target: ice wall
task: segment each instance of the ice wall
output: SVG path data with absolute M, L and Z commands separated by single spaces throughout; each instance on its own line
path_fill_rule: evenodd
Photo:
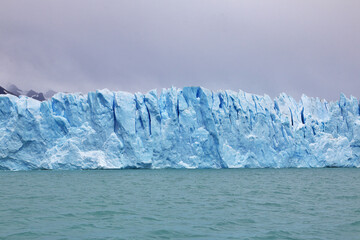
M 328 102 L 303 96 L 299 102 L 284 94 L 273 100 L 268 96 L 259 96 L 243 92 L 223 91 L 213 92 L 200 87 L 188 87 L 181 89 L 163 89 L 159 96 L 155 90 L 144 94 L 139 93 L 113 92 L 106 90 L 91 92 L 86 95 L 57 93 L 52 99 L 42 102 L 29 98 L 6 95 L 0 95 L 0 169 L 20 170 L 33 169 L 159 168 L 238 168 L 249 167 L 253 168 L 312 167 L 360 167 L 360 126 L 359 101 L 353 97 L 349 99 L 342 94 L 338 102 Z

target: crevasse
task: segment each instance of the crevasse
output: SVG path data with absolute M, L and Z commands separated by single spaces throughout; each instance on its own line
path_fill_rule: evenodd
M 42 102 L 29 98 L 6 95 L 0 95 L 0 169 L 18 170 L 39 169 L 86 169 L 149 168 L 247 168 L 330 167 L 360 167 L 360 123 L 359 102 L 355 97 L 347 98 L 342 94 L 338 102 L 329 102 L 303 96 L 299 102 L 284 93 L 273 100 L 268 96 L 260 96 L 243 92 L 223 91 L 214 92 L 200 87 L 186 87 L 182 89 L 163 89 L 159 95 L 154 90 L 144 94 L 139 93 L 113 92 L 105 89 L 83 95 L 78 93 L 70 94 L 58 93 L 52 99 Z

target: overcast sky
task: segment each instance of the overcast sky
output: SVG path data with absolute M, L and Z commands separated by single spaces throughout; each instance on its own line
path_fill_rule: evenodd
M 221 89 L 242 90 L 258 94 L 267 94 L 274 97 L 283 91 L 297 98 L 303 93 L 331 100 L 338 99 L 340 92 L 360 98 L 360 0 L 354 0 L 243 0 L 128 0 L 0 0 L 0 84 L 13 83 L 24 89 L 68 91 L 87 91 L 104 88 L 134 92 L 138 91 L 145 92 L 153 88 L 193 86 L 202 86 L 214 90 Z

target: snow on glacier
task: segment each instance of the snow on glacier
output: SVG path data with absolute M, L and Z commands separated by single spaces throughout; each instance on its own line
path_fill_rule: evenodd
M 360 124 L 359 101 L 353 97 L 347 98 L 342 94 L 338 102 L 330 102 L 305 96 L 298 102 L 291 97 L 283 94 L 273 100 L 268 96 L 260 96 L 243 92 L 223 91 L 214 92 L 200 87 L 186 87 L 182 89 L 163 89 L 159 95 L 156 90 L 143 94 L 139 93 L 113 92 L 105 89 L 83 95 L 79 93 L 68 94 L 59 93 L 49 100 L 42 102 L 23 96 L 19 98 L 11 95 L 0 95 L 0 169 L 18 170 L 37 169 L 159 168 L 254 168 L 311 167 L 360 167 Z

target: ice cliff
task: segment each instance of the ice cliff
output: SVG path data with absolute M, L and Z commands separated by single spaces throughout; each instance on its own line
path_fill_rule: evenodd
M 320 167 L 360 167 L 360 123 L 359 102 L 355 97 L 347 98 L 342 94 L 338 102 L 329 102 L 303 96 L 299 102 L 284 93 L 273 100 L 268 96 L 259 96 L 243 92 L 223 91 L 214 92 L 200 87 L 188 87 L 181 89 L 163 89 L 159 95 L 155 90 L 144 94 L 139 93 L 113 92 L 106 90 L 91 92 L 86 95 L 58 93 L 48 101 L 41 102 L 27 97 L 7 95 L 0 95 L 0 169 L 18 170 L 37 169 L 156 168 L 245 168 Z

